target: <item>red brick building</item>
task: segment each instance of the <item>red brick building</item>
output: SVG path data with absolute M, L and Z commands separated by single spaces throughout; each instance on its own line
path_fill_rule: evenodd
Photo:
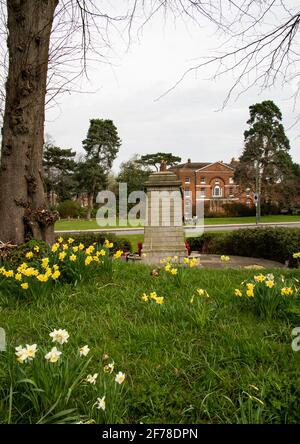
M 237 161 L 232 160 L 231 164 L 227 164 L 222 161 L 210 163 L 191 162 L 190 158 L 186 163 L 177 165 L 170 168 L 182 182 L 182 187 L 184 195 L 184 206 L 186 214 L 191 212 L 195 214 L 196 200 L 204 200 L 205 207 L 214 212 L 222 212 L 222 204 L 227 203 L 242 203 L 252 207 L 253 203 L 253 193 L 249 189 L 242 193 L 239 190 L 239 186 L 234 183 L 234 165 Z

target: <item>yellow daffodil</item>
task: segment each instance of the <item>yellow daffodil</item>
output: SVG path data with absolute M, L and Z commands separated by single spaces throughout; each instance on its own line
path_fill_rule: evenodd
M 261 274 L 259 275 L 254 276 L 254 280 L 257 282 L 261 282 L 265 281 L 266 278 L 267 277 Z
M 191 259 L 189 263 L 189 267 L 192 268 L 199 265 L 199 263 L 200 263 L 198 259 L 194 258 L 192 259 Z
M 79 248 L 78 246 L 74 246 L 72 249 L 74 253 L 78 252 Z
M 123 251 L 122 250 L 118 250 L 114 255 L 114 258 L 117 259 L 121 257 L 123 253 Z
M 100 249 L 102 250 L 96 252 L 96 254 L 98 257 L 101 256 L 105 256 L 106 254 L 105 250 L 104 249 Z
M 77 260 L 77 256 L 75 254 L 71 254 L 73 255 L 70 255 L 70 261 L 75 262 Z
M 141 298 L 144 302 L 148 302 L 149 301 L 149 297 L 144 293 L 142 297 Z
M 52 279 L 55 280 L 59 278 L 61 273 L 59 272 L 61 271 L 56 270 L 52 275 Z
M 73 238 L 69 238 L 68 241 L 69 244 L 71 244 L 75 241 L 74 240 Z
M 282 296 L 286 296 L 293 295 L 294 292 L 292 288 L 290 287 L 285 287 L 281 289 L 281 294 Z
M 89 246 L 88 249 L 87 247 L 85 251 L 86 255 L 91 255 L 94 251 L 95 249 L 93 245 Z
M 171 264 L 169 263 L 165 265 L 165 271 L 170 272 L 170 271 L 172 268 Z
M 56 243 L 52 245 L 51 250 L 52 252 L 56 252 L 59 248 L 60 247 L 59 243 Z
M 78 248 L 81 252 L 84 248 L 84 246 L 81 242 L 78 247 Z
M 39 280 L 39 281 L 44 283 L 48 281 L 49 277 L 44 274 L 40 274 L 37 276 L 37 280 Z
M 66 249 L 67 251 L 69 247 L 68 244 L 63 244 L 62 247 L 65 252 Z
M 226 262 L 230 261 L 230 257 L 225 255 L 222 255 L 220 258 L 222 262 Z
M 113 243 L 106 239 L 104 243 L 104 246 L 109 249 L 112 248 L 113 248 Z
M 23 290 L 27 290 L 29 287 L 28 283 L 23 283 L 22 282 L 21 287 Z
M 151 292 L 150 295 L 150 299 L 156 300 L 157 296 L 157 293 L 155 292 Z
M 12 277 L 14 277 L 14 271 L 13 270 L 9 270 L 5 272 L 4 275 L 9 278 Z
M 21 273 L 17 273 L 15 276 L 15 279 L 18 281 L 22 280 L 22 274 Z
M 266 286 L 269 288 L 273 288 L 274 286 L 275 285 L 273 280 L 270 280 L 266 281 Z
M 63 243 L 64 240 L 63 237 L 60 236 L 57 240 L 59 243 Z
M 41 262 L 42 262 L 42 266 L 44 269 L 48 268 L 49 262 L 49 258 L 43 258 Z
M 295 253 L 293 254 L 293 258 L 299 259 L 300 257 L 300 252 Z
M 86 266 L 89 265 L 91 265 L 89 264 L 93 261 L 93 257 L 91 256 L 87 256 L 85 260 L 85 264 Z
M 239 289 L 235 289 L 234 293 L 236 297 L 237 296 L 238 297 L 242 297 L 242 293 Z
M 59 260 L 62 261 L 63 261 L 66 256 L 66 252 L 62 252 L 60 253 L 59 254 Z
M 162 305 L 164 302 L 164 297 L 156 297 L 156 299 L 155 300 L 158 305 Z
M 25 256 L 27 259 L 31 259 L 33 257 L 33 253 L 31 252 L 27 252 Z
M 197 294 L 200 296 L 205 297 L 209 297 L 209 295 L 207 291 L 203 289 L 197 289 Z
M 40 251 L 40 247 L 39 246 L 35 246 L 34 249 L 34 251 L 38 253 Z
M 177 269 L 173 268 L 170 270 L 170 273 L 173 275 L 177 275 L 178 271 Z

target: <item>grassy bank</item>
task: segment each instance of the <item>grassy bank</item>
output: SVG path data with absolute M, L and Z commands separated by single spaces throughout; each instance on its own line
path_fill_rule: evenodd
M 291 347 L 291 330 L 300 324 L 297 316 L 266 320 L 259 318 L 248 305 L 233 296 L 234 289 L 245 279 L 254 275 L 252 270 L 207 270 L 195 269 L 187 270 L 188 275 L 181 287 L 176 287 L 171 276 L 151 277 L 149 268 L 140 264 L 119 263 L 111 280 L 101 275 L 75 287 L 66 284 L 59 287 L 44 299 L 34 301 L 9 299 L 2 291 L 0 298 L 0 325 L 6 329 L 8 343 L 13 346 L 37 343 L 39 348 L 49 340 L 49 332 L 56 328 L 66 329 L 70 335 L 70 343 L 79 345 L 88 344 L 94 356 L 92 362 L 95 373 L 103 374 L 101 357 L 105 353 L 126 376 L 123 389 L 123 403 L 112 406 L 107 398 L 106 410 L 115 409 L 113 422 L 151 423 L 299 423 L 300 373 L 300 352 L 294 352 Z M 0 356 L 0 384 L 2 392 L 9 387 L 9 377 L 5 364 L 5 356 L 2 352 Z M 163 305 L 141 301 L 141 295 L 153 291 L 166 299 Z M 189 302 L 197 287 L 208 290 L 209 298 L 200 298 L 194 305 Z M 299 277 L 299 270 L 279 272 L 286 277 Z M 73 396 L 71 407 L 83 400 Z M 18 412 L 13 411 L 12 420 L 18 416 Z M 279 271 L 271 270 L 276 277 Z M 0 407 L 0 419 L 4 416 Z M 94 395 L 102 396 L 102 392 Z

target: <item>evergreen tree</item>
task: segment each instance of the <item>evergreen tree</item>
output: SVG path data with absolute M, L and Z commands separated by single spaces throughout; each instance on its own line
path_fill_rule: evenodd
M 92 119 L 90 122 L 90 126 L 86 138 L 82 143 L 86 154 L 83 162 L 80 163 L 78 167 L 78 179 L 88 196 L 88 211 L 87 218 L 90 218 L 97 192 L 104 188 L 107 182 L 107 178 L 121 145 L 121 141 L 118 135 L 117 129 L 112 120 L 96 119 Z
M 76 167 L 76 163 L 74 159 L 76 155 L 76 153 L 70 149 L 63 149 L 54 145 L 53 143 L 48 141 L 44 146 L 43 160 L 45 189 L 47 195 L 48 201 L 51 205 L 55 205 L 54 194 L 56 194 L 59 201 L 70 199 L 74 193 L 75 184 L 74 175 Z
M 292 167 L 292 160 L 289 152 L 290 148 L 290 144 L 283 127 L 281 110 L 271 101 L 265 101 L 251 106 L 250 107 L 250 118 L 247 123 L 250 127 L 244 133 L 244 139 L 245 143 L 243 152 L 239 159 L 235 174 L 235 180 L 244 189 L 249 187 L 254 192 L 256 188 L 256 179 L 257 171 L 259 171 L 261 186 L 261 198 L 262 202 L 270 202 L 275 201 L 279 186 L 290 172 Z

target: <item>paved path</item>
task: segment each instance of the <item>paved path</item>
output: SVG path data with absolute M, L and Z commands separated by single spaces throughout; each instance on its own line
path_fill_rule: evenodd
M 78 230 L 63 230 L 55 231 L 55 233 L 60 234 L 73 233 L 71 234 L 82 233 L 99 233 L 103 232 L 108 233 L 113 233 L 119 236 L 143 234 L 145 228 L 141 227 L 142 228 L 104 228 L 100 229 Z M 258 226 L 254 223 L 246 223 L 242 224 L 233 224 L 211 225 L 204 225 L 204 232 L 211 231 L 228 231 L 246 228 L 254 228 Z M 281 227 L 300 228 L 300 222 L 275 222 L 271 223 L 260 223 L 258 227 Z M 185 227 L 185 234 L 189 236 L 193 236 L 193 232 L 198 235 L 195 231 L 195 227 Z M 203 225 L 196 228 L 203 228 Z
M 212 255 L 200 254 L 200 262 L 203 267 L 212 268 L 258 268 L 256 269 L 265 268 L 287 268 L 284 264 L 278 262 L 257 258 L 246 257 L 236 256 L 230 256 L 230 261 L 225 264 L 220 259 L 220 255 Z

